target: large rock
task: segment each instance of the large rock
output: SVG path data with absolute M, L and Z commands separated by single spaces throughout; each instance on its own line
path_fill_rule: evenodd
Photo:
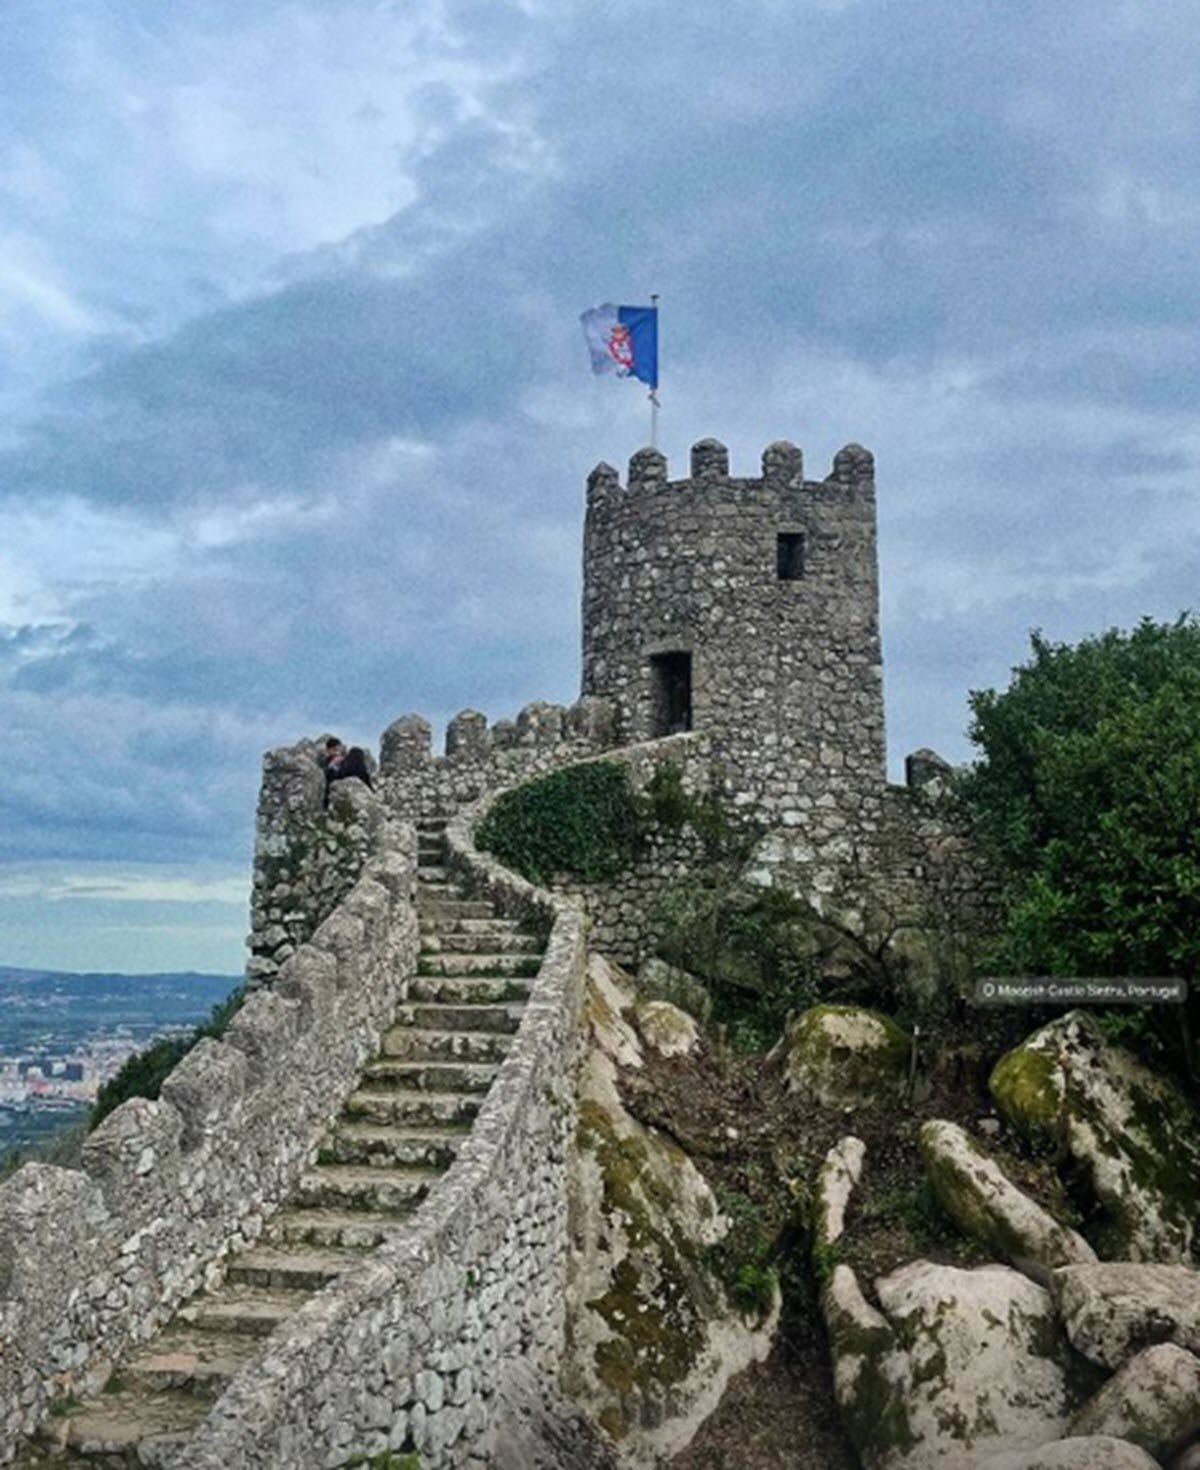
M 1078 1413 L 1071 1427 L 1075 1436 L 1109 1436 L 1136 1444 L 1156 1459 L 1164 1460 L 1200 1429 L 1200 1358 L 1172 1344 L 1164 1344 L 1146 1349 L 1128 1361 Z
M 1073 1437 L 1046 1445 L 1031 1454 L 1004 1454 L 984 1462 L 978 1470 L 1159 1470 L 1158 1462 L 1135 1445 L 1110 1437 Z
M 1072 1407 L 1068 1385 L 1069 1351 L 1057 1328 L 1050 1296 L 1044 1289 L 1006 1266 L 989 1266 L 967 1270 L 916 1261 L 875 1283 L 881 1311 L 868 1304 L 851 1269 L 838 1265 L 822 1299 L 834 1365 L 835 1389 L 845 1428 L 866 1470 L 975 1470 L 1000 1451 L 1029 1451 L 1065 1434 Z
M 847 1209 L 854 1190 L 860 1181 L 866 1154 L 866 1144 L 856 1137 L 846 1136 L 830 1149 L 818 1173 L 813 1203 L 812 1246 L 814 1261 L 820 1271 L 824 1269 L 823 1263 L 828 1261 L 830 1250 L 844 1234 Z
M 854 1106 L 898 1097 L 905 1086 L 910 1060 L 911 1038 L 895 1022 L 883 1014 L 854 1006 L 822 1005 L 804 1011 L 789 1021 L 783 1046 L 786 1082 L 789 1090 L 800 1092 L 828 1107 Z
M 589 1029 L 579 1076 L 580 1124 L 572 1173 L 570 1211 L 574 1236 L 567 1306 L 571 1348 L 564 1381 L 569 1397 L 617 1442 L 620 1462 L 632 1466 L 657 1464 L 681 1450 L 720 1399 L 731 1376 L 769 1353 L 778 1313 L 777 1303 L 762 1320 L 751 1320 L 731 1306 L 711 1252 L 729 1230 L 706 1181 L 687 1155 L 673 1142 L 639 1122 L 624 1106 L 619 1087 L 620 1070 L 643 1066 L 642 1043 L 635 1026 L 639 1001 L 631 980 L 615 967 L 594 956 L 590 962 L 584 1010 Z
M 1065 1329 L 1074 1347 L 1094 1362 L 1114 1370 L 1145 1347 L 1167 1342 L 1200 1355 L 1200 1272 L 1181 1266 L 1162 1266 L 1126 1263 L 1069 1266 L 1054 1273 L 1052 1288 Z
M 1012 1182 L 998 1165 L 958 1124 L 940 1120 L 927 1122 L 921 1129 L 920 1145 L 927 1176 L 942 1208 L 964 1234 L 996 1253 L 1006 1256 L 1020 1269 L 1028 1269 L 1029 1262 L 1045 1268 L 1096 1261 L 1095 1253 L 1080 1235 L 1060 1223 Z
M 991 1090 L 1000 1112 L 1031 1139 L 1065 1149 L 1086 1171 L 1093 1191 L 1105 1215 L 1092 1240 L 1103 1257 L 1123 1260 L 1176 1262 L 1190 1260 L 1196 1231 L 1196 1202 L 1200 1192 L 1200 1117 L 1171 1080 L 1151 1072 L 1128 1050 L 1108 1044 L 1092 1018 L 1074 1011 L 1048 1024 L 1000 1061 L 991 1077 Z
M 650 1001 L 638 1005 L 635 1012 L 637 1027 L 645 1044 L 660 1055 L 667 1058 L 690 1054 L 699 1045 L 699 1029 L 696 1021 L 690 1014 L 667 1001 Z

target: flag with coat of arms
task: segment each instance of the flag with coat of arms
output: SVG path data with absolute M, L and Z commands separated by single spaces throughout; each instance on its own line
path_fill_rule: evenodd
M 654 390 L 658 385 L 657 307 L 604 304 L 584 312 L 581 320 L 591 356 L 593 372 L 597 374 L 639 379 Z

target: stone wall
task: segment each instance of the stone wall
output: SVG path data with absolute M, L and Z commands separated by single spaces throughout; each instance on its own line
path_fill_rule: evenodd
M 55 1399 L 95 1392 L 125 1349 L 149 1336 L 190 1294 L 219 1278 L 222 1258 L 256 1239 L 268 1214 L 290 1193 L 415 974 L 417 939 L 414 894 L 416 847 L 414 830 L 391 819 L 364 786 L 348 782 L 342 798 L 374 836 L 362 873 L 333 915 L 282 965 L 273 987 L 250 996 L 220 1041 L 205 1039 L 170 1073 L 159 1100 L 131 1099 L 115 1110 L 87 1139 L 81 1171 L 28 1163 L 0 1188 L 0 1464 L 11 1458 L 18 1439 L 34 1431 Z
M 490 727 L 485 716 L 469 709 L 458 714 L 447 727 L 444 756 L 432 754 L 431 727 L 420 715 L 406 715 L 388 727 L 381 740 L 380 774 L 383 792 L 392 808 L 408 819 L 449 816 L 486 795 L 610 748 L 614 743 L 612 706 L 605 699 L 585 698 L 569 707 L 539 701 L 525 706 L 514 721 L 500 720 Z
M 579 898 L 592 921 L 591 946 L 621 964 L 635 968 L 643 957 L 653 952 L 657 935 L 655 916 L 657 903 L 663 893 L 695 872 L 707 860 L 703 841 L 690 825 L 676 827 L 656 825 L 648 833 L 646 850 L 631 867 L 605 883 L 587 883 L 564 876 L 553 883 L 555 891 Z M 680 770 L 683 790 L 692 798 L 702 797 L 719 787 L 721 772 L 713 766 L 710 737 L 700 733 L 671 736 L 607 753 L 602 758 L 626 767 L 633 791 L 644 794 L 656 772 L 668 765 Z
M 691 659 L 691 728 L 710 736 L 729 802 L 750 812 L 762 826 L 804 825 L 816 843 L 833 842 L 849 825 L 861 829 L 878 822 L 885 774 L 875 521 L 874 462 L 868 451 L 852 445 L 838 453 L 828 479 L 805 481 L 800 449 L 782 442 L 766 449 L 760 478 L 731 478 L 725 446 L 708 439 L 693 447 L 690 479 L 669 481 L 665 457 L 650 449 L 634 455 L 624 487 L 612 467 L 601 465 L 589 477 L 584 552 L 583 691 L 613 702 L 618 743 L 638 742 L 664 733 L 663 656 L 674 653 Z M 785 569 L 780 537 L 795 537 L 799 556 Z
M 469 887 L 492 896 L 500 910 L 549 927 L 549 942 L 521 1028 L 460 1154 L 418 1213 L 353 1271 L 326 1288 L 275 1334 L 268 1357 L 237 1376 L 178 1463 L 178 1470 L 272 1470 L 346 1465 L 359 1455 L 415 1448 L 423 1470 L 582 1470 L 607 1464 L 607 1454 L 582 1422 L 561 1404 L 556 1389 L 563 1355 L 568 1241 L 566 1195 L 567 1156 L 576 1123 L 572 1081 L 586 956 L 584 915 L 576 904 L 539 891 L 474 850 L 471 837 L 479 809 L 456 817 L 448 831 L 448 863 Z
M 357 803 L 336 799 L 324 810 L 325 777 L 317 762 L 318 742 L 304 741 L 266 753 L 257 808 L 247 980 L 252 989 L 271 980 L 283 963 L 312 935 L 356 881 L 374 839 L 373 826 L 383 808 L 377 803 Z M 334 796 L 362 783 L 347 782 L 330 787 Z
M 928 765 L 909 757 L 907 786 L 887 785 L 881 792 L 877 820 L 845 827 L 833 841 L 815 842 L 807 826 L 780 827 L 763 835 L 746 868 L 749 881 L 779 885 L 811 902 L 815 909 L 858 930 L 917 929 L 966 935 L 978 932 L 994 921 L 994 896 L 988 892 L 973 843 L 942 790 L 942 774 L 950 768 L 937 760 L 938 775 L 931 778 Z

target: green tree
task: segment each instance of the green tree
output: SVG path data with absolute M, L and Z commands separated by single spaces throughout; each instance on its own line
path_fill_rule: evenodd
M 1184 976 L 1194 988 L 1200 973 L 1200 623 L 1185 615 L 1171 624 L 1144 620 L 1129 633 L 1113 630 L 1070 647 L 1033 634 L 1031 660 L 1016 669 L 1009 689 L 971 694 L 971 736 L 981 756 L 961 787 L 981 840 L 1002 881 L 1005 925 L 994 962 L 1016 973 Z M 1183 1028 L 1189 1067 L 1196 1073 L 1191 1031 L 1197 1014 L 1194 999 Z

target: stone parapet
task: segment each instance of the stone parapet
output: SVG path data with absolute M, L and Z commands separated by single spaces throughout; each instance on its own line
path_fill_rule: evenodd
M 35 1430 L 56 1401 L 97 1391 L 125 1350 L 149 1337 L 193 1292 L 220 1279 L 223 1259 L 257 1239 L 266 1218 L 291 1192 L 395 1011 L 416 968 L 415 831 L 390 817 L 365 786 L 339 795 L 373 835 L 360 873 L 336 909 L 279 969 L 272 988 L 250 995 L 220 1040 L 202 1040 L 170 1074 L 157 1101 L 134 1097 L 116 1109 L 87 1139 L 81 1171 L 28 1163 L 0 1187 L 0 1461 L 11 1459 L 18 1441 Z
M 444 755 L 433 755 L 431 726 L 420 715 L 406 715 L 389 726 L 382 736 L 380 770 L 383 791 L 391 807 L 410 820 L 450 815 L 486 795 L 614 746 L 614 710 L 607 700 L 587 696 L 569 707 L 539 701 L 526 705 L 513 720 L 500 720 L 490 727 L 485 716 L 471 709 L 460 712 L 447 726 Z
M 177 1470 L 288 1470 L 297 1465 L 333 1466 L 412 1444 L 424 1470 L 581 1470 L 606 1463 L 584 1425 L 559 1400 L 556 1389 L 564 1348 L 566 1264 L 569 1246 L 566 1201 L 567 1156 L 576 1123 L 571 1070 L 577 1048 L 586 957 L 584 916 L 578 904 L 539 890 L 475 849 L 472 834 L 486 801 L 453 819 L 447 831 L 447 864 L 466 885 L 491 897 L 499 910 L 549 929 L 549 941 L 519 1033 L 454 1164 L 434 1187 L 426 1203 L 356 1270 L 331 1283 L 275 1334 L 268 1355 L 235 1378 L 177 1464 Z
M 375 829 L 385 808 L 379 802 L 357 800 L 367 789 L 355 779 L 333 784 L 328 809 L 324 805 L 325 777 L 317 759 L 319 744 L 305 739 L 292 746 L 273 749 L 264 756 L 262 781 L 257 807 L 247 982 L 252 989 L 270 983 L 283 964 L 307 941 L 355 883 L 375 839 Z

